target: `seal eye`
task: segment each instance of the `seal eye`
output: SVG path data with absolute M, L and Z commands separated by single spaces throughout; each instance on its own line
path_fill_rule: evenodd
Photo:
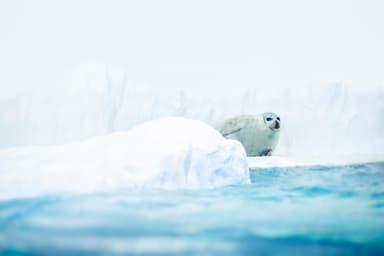
M 280 121 L 280 117 L 275 118 L 279 121 Z
M 267 117 L 266 120 L 267 121 L 272 121 L 272 118 L 271 117 Z

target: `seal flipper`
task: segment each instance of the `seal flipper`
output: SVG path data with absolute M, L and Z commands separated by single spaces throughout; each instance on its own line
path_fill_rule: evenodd
M 230 131 L 226 133 L 222 133 L 223 136 L 225 137 L 234 133 L 238 132 L 243 128 L 238 128 L 238 129 L 231 131 Z
M 263 151 L 262 151 L 260 155 L 261 156 L 271 156 L 272 150 L 273 149 L 268 149 Z
M 235 118 L 233 118 L 222 124 L 220 129 L 219 130 L 221 134 L 225 137 L 241 131 L 244 127 L 245 126 L 244 121 L 240 121 Z

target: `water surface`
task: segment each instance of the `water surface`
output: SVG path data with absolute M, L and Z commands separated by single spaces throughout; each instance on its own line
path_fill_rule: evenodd
M 384 162 L 377 162 L 338 166 L 324 166 L 261 168 L 251 170 L 251 184 L 226 187 L 209 190 L 122 190 L 105 193 L 97 193 L 82 195 L 49 195 L 35 198 L 0 201 L 0 253 L 5 255 L 24 254 L 53 255 L 69 254 L 86 255 L 104 254 L 177 255 L 213 255 L 296 255 L 301 252 L 305 255 L 384 255 Z

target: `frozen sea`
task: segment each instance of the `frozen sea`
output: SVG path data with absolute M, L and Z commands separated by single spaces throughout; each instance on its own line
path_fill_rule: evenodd
M 345 165 L 319 165 L 280 167 L 268 167 L 250 168 L 251 184 L 226 186 L 213 189 L 186 190 L 124 189 L 102 193 L 91 193 L 79 195 L 60 194 L 23 199 L 4 200 L 0 201 L 0 254 L 5 255 L 101 255 L 109 254 L 148 255 L 294 255 L 298 253 L 305 255 L 384 255 L 384 162 L 374 162 Z

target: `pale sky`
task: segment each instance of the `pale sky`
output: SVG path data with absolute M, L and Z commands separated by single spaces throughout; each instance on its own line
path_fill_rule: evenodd
M 54 85 L 82 65 L 102 64 L 121 67 L 127 71 L 129 79 L 145 81 L 153 86 L 180 88 L 198 87 L 215 89 L 225 86 L 237 86 L 247 88 L 259 85 L 298 84 L 327 81 L 343 81 L 367 85 L 384 83 L 384 2 L 379 0 L 351 1 L 343 0 L 303 1 L 210 1 L 206 0 L 182 1 L 178 0 L 170 1 L 149 0 L 131 1 L 117 0 L 95 1 L 52 1 L 0 1 L 0 93 L 16 89 L 45 87 Z

